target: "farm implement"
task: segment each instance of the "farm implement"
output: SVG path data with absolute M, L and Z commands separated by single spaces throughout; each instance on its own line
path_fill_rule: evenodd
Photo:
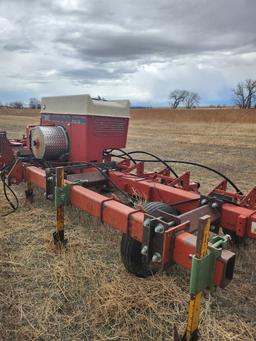
M 29 125 L 22 139 L 8 139 L 5 131 L 0 132 L 0 168 L 4 194 L 11 207 L 11 211 L 5 212 L 4 217 L 18 209 L 18 201 L 12 186 L 24 182 L 28 185 L 25 194 L 28 201 L 33 201 L 35 185 L 44 190 L 46 199 L 54 201 L 56 212 L 56 229 L 53 234 L 54 243 L 59 247 L 64 247 L 67 241 L 64 227 L 65 205 L 71 205 L 82 210 L 117 229 L 122 233 L 121 248 L 121 256 L 124 266 L 130 273 L 143 277 L 168 270 L 175 264 L 190 270 L 190 297 L 187 327 L 184 335 L 180 337 L 175 329 L 174 340 L 198 340 L 199 314 L 203 291 L 217 287 L 224 288 L 229 284 L 233 277 L 235 262 L 235 254 L 226 248 L 230 238 L 236 243 L 245 238 L 256 239 L 256 187 L 246 195 L 226 176 L 207 166 L 192 162 L 173 160 L 164 160 L 150 153 L 139 151 L 126 152 L 122 149 L 126 145 L 129 117 L 129 101 L 105 101 L 91 98 L 88 94 L 79 96 L 47 97 L 42 99 L 42 106 L 40 124 L 36 126 Z M 206 195 L 200 193 L 200 184 L 190 180 L 190 171 L 179 175 L 169 164 L 182 163 L 204 168 L 219 175 L 222 181 Z M 164 167 L 161 171 L 148 172 L 145 165 L 159 163 Z M 16 198 L 14 203 L 10 198 L 10 192 Z M 218 234 L 222 230 L 225 234 Z

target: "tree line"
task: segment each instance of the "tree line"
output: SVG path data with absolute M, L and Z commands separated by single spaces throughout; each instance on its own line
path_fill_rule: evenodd
M 234 104 L 240 108 L 248 108 L 256 107 L 256 80 L 249 79 L 238 83 L 234 89 L 232 89 L 232 93 L 233 97 L 232 100 Z M 190 109 L 199 105 L 200 101 L 200 97 L 198 93 L 182 89 L 177 89 L 170 92 L 169 97 L 169 106 L 175 109 L 182 105 L 184 108 Z
M 232 99 L 233 103 L 240 108 L 247 109 L 252 108 L 256 108 L 256 80 L 250 79 L 246 80 L 238 83 L 232 91 L 233 98 Z M 170 107 L 174 109 L 178 108 L 180 106 L 190 109 L 199 106 L 200 102 L 200 96 L 197 92 L 190 91 L 183 89 L 176 89 L 171 91 L 168 98 Z M 0 103 L 0 107 L 8 107 L 20 109 L 26 107 L 22 101 L 14 101 L 4 105 Z M 28 107 L 32 109 L 41 109 L 41 102 L 37 98 L 33 97 L 29 99 Z M 98 99 L 106 100 L 105 99 L 98 96 Z M 213 107 L 211 104 L 209 107 Z M 221 107 L 219 104 L 217 107 Z
M 33 109 L 41 109 L 41 103 L 39 99 L 32 97 L 34 98 L 30 98 L 29 101 L 28 105 L 25 105 L 24 102 L 18 100 L 4 104 L 3 105 L 0 101 L 0 107 L 7 107 L 19 109 L 22 109 L 27 107 Z

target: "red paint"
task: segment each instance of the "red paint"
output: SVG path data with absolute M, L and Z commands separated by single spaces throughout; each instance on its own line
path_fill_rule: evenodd
M 61 125 L 66 129 L 69 139 L 70 150 L 69 151 L 69 161 L 78 162 L 101 162 L 103 159 L 103 153 L 104 149 L 113 148 L 123 148 L 126 144 L 129 118 L 96 116 L 84 115 L 72 115 L 50 114 L 42 114 L 40 125 Z
M 113 199 L 108 198 L 89 189 L 78 186 L 71 186 L 70 201 L 72 205 L 88 213 L 93 216 L 98 218 L 103 222 L 112 226 L 123 233 L 129 233 L 135 239 L 142 242 L 143 232 L 144 213 L 127 206 Z M 196 238 L 197 237 L 187 232 L 180 232 L 180 234 L 176 235 L 174 241 L 174 245 L 172 259 L 175 263 L 187 269 L 191 269 L 191 255 L 195 254 Z M 45 188 L 45 173 L 43 170 L 36 167 L 26 167 L 26 180 L 40 187 Z M 220 287 L 225 277 L 224 266 L 222 260 L 218 258 L 215 274 L 215 284 Z M 185 224 L 181 227 L 185 229 Z

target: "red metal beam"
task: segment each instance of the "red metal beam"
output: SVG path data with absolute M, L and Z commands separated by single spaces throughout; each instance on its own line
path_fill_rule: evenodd
M 176 202 L 200 198 L 199 194 L 192 192 L 154 182 L 135 175 L 128 174 L 124 174 L 121 172 L 113 171 L 109 173 L 112 182 L 121 189 L 131 194 L 140 196 L 141 197 L 148 201 L 159 201 L 171 204 L 175 204 Z M 247 236 L 253 239 L 256 239 L 256 229 L 251 229 L 251 217 L 255 212 L 254 210 L 226 203 L 221 207 L 221 221 L 220 225 L 225 229 L 236 232 L 237 235 L 242 237 Z M 178 210 L 182 213 L 190 211 L 198 207 L 200 202 L 194 202 L 177 206 Z
M 71 201 L 73 205 L 82 209 L 86 207 L 89 213 L 100 218 L 107 223 L 112 224 L 121 231 L 125 232 L 129 229 L 132 236 L 137 240 L 141 240 L 141 232 L 135 222 L 133 228 L 134 215 L 140 216 L 140 222 L 142 213 L 135 214 L 133 209 L 114 200 L 104 202 L 108 198 L 88 189 L 78 186 L 74 186 L 71 191 Z M 160 201 L 169 203 L 173 203 L 184 200 L 194 199 L 201 197 L 196 193 L 186 191 L 146 180 L 142 178 L 131 175 L 125 175 L 120 172 L 110 172 L 110 179 L 119 187 L 131 194 L 137 194 L 149 201 Z M 238 236 L 248 236 L 253 239 L 256 239 L 256 228 L 252 228 L 252 225 L 255 226 L 254 215 L 255 211 L 250 209 L 226 203 L 222 206 L 221 213 L 221 226 L 231 231 L 235 231 Z M 26 181 L 33 183 L 39 187 L 45 188 L 45 171 L 39 168 L 33 166 L 25 168 L 25 175 Z M 179 206 L 180 212 L 187 212 L 199 206 L 199 203 L 195 202 Z M 109 212 L 109 206 L 111 209 L 113 214 Z
M 111 198 L 108 198 L 89 189 L 76 185 L 71 187 L 70 196 L 70 200 L 71 204 L 95 217 L 99 218 L 101 221 L 112 226 L 120 231 L 124 233 L 128 233 L 135 239 L 142 242 L 143 232 L 144 213 L 129 207 Z M 191 269 L 191 260 L 190 255 L 195 253 L 196 243 L 196 237 L 188 232 L 182 232 L 174 238 L 173 261 L 184 268 Z M 45 171 L 33 166 L 31 167 L 27 167 L 25 172 L 26 180 L 42 188 L 45 188 Z M 217 262 L 215 274 L 215 284 L 221 286 L 226 279 L 226 266 L 222 259 L 218 259 Z M 177 190 L 176 194 L 179 200 L 181 199 L 179 196 L 180 190 Z M 228 258 L 234 257 L 234 255 L 231 251 Z
M 151 180 L 147 180 L 144 178 L 129 174 L 125 174 L 121 172 L 115 171 L 109 172 L 109 176 L 112 182 L 117 186 L 123 190 L 133 195 L 137 195 L 144 199 L 148 201 L 157 201 L 164 202 L 169 204 L 173 204 L 183 200 L 198 199 L 200 198 L 200 195 L 196 193 L 187 191 L 177 188 L 158 183 Z M 184 205 L 179 205 L 178 210 L 182 213 L 194 209 L 199 206 L 199 202 L 192 202 Z
M 225 204 L 222 206 L 221 215 L 221 226 L 231 231 L 234 231 L 238 236 L 242 237 L 247 236 L 253 239 L 256 239 L 256 230 L 253 234 L 253 230 L 251 230 L 251 218 L 255 211 L 243 207 L 237 206 L 230 204 Z
M 192 261 L 191 256 L 195 254 L 196 244 L 196 236 L 186 232 L 176 235 L 174 248 L 173 253 L 173 261 L 177 264 L 185 268 L 190 270 L 192 265 Z M 216 262 L 215 276 L 214 281 L 216 286 L 224 287 L 231 281 L 233 276 L 228 272 L 234 266 L 235 254 L 228 250 L 222 250 L 221 258 L 220 256 Z
M 144 213 L 129 207 L 111 198 L 106 197 L 89 189 L 79 186 L 72 186 L 70 193 L 70 201 L 72 205 L 86 212 L 95 217 L 97 217 L 104 222 L 113 226 L 122 232 L 127 233 L 129 232 L 134 239 L 141 241 L 142 239 L 142 229 L 144 217 Z M 39 168 L 32 166 L 26 167 L 25 176 L 25 181 L 28 181 L 41 188 L 45 189 L 46 184 L 45 175 L 45 171 Z M 68 180 L 66 183 L 70 183 Z
M 83 187 L 79 186 L 75 186 L 71 188 L 70 196 L 70 200 L 73 205 L 78 208 L 88 213 L 93 216 L 99 218 L 103 222 L 113 226 L 114 227 L 124 233 L 128 233 L 129 232 L 132 237 L 137 240 L 142 241 L 142 233 L 143 229 L 144 213 L 129 207 L 119 202 L 114 199 L 108 198 L 102 195 Z
M 33 166 L 27 166 L 29 167 L 25 167 L 25 180 L 26 182 L 30 182 L 39 187 L 45 189 L 46 186 L 45 171 L 37 167 Z

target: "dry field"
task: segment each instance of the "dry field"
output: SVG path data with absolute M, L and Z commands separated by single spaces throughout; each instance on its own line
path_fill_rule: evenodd
M 121 263 L 119 253 L 120 234 L 83 213 L 71 208 L 67 208 L 66 221 L 66 233 L 69 240 L 68 248 L 60 254 L 53 246 L 50 233 L 54 230 L 55 213 L 51 204 L 43 199 L 43 193 L 36 191 L 36 201 L 31 205 L 24 202 L 24 186 L 16 189 L 22 205 L 17 212 L 5 218 L 0 217 L 0 341 L 39 340 L 172 340 L 173 323 L 176 323 L 181 333 L 185 327 L 189 278 L 187 272 L 175 267 L 170 275 L 156 276 L 146 279 L 139 279 L 127 273 Z M 255 144 L 256 144 L 255 125 L 250 122 L 239 123 L 231 117 L 229 122 L 190 122 L 179 120 L 172 122 L 163 118 L 158 120 L 132 119 L 130 124 L 128 150 L 144 150 L 153 152 L 166 158 L 189 160 L 205 163 L 216 168 L 232 178 L 242 190 L 246 191 L 256 184 Z M 206 293 L 201 312 L 201 340 L 252 341 L 256 339 L 256 323 L 255 319 L 256 305 L 256 272 L 255 268 L 256 242 L 247 241 L 245 247 L 232 247 L 237 254 L 236 270 L 233 282 L 224 290 L 217 290 L 212 296 Z M 0 113 L 0 129 L 7 129 L 12 137 L 22 134 L 27 123 L 36 123 L 39 116 L 30 112 L 26 115 L 10 113 L 4 115 Z M 217 178 L 204 171 L 192 168 L 194 179 L 201 181 L 203 192 L 218 182 Z M 5 213 L 8 208 L 0 190 L 0 210 Z M 187 169 L 183 167 L 175 167 L 180 172 Z
M 227 107 L 222 109 L 210 108 L 197 108 L 188 110 L 183 108 L 174 109 L 166 108 L 158 108 L 136 109 L 131 109 L 131 115 L 132 119 L 150 119 L 167 120 L 167 121 L 171 120 L 175 122 L 206 122 L 210 123 L 219 122 L 228 123 L 232 122 L 241 123 L 256 123 L 256 109 L 242 109 Z

